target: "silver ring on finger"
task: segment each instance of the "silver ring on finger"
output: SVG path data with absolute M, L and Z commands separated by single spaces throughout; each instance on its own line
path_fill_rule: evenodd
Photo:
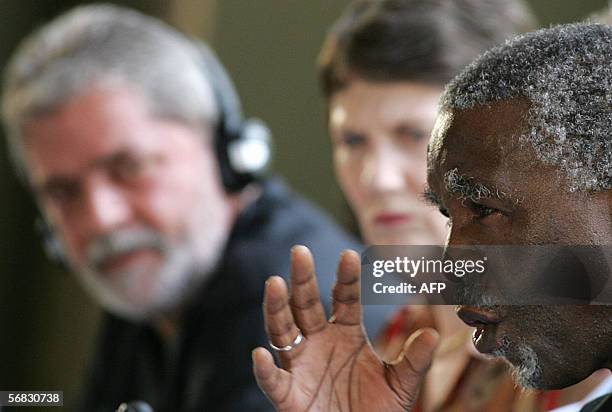
M 303 339 L 303 335 L 302 335 L 301 331 L 298 331 L 298 334 L 291 344 L 287 345 L 288 346 L 281 347 L 274 345 L 270 340 L 269 343 L 270 347 L 275 350 L 279 352 L 287 352 L 293 349 L 299 345 Z

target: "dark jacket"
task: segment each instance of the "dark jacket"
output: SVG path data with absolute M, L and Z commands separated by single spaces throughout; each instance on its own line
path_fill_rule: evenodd
M 267 277 L 274 274 L 287 278 L 289 267 L 289 250 L 295 244 L 303 244 L 311 249 L 315 257 L 321 293 L 328 308 L 331 288 L 335 279 L 335 271 L 339 254 L 344 248 L 359 248 L 358 244 L 318 210 L 291 192 L 279 180 L 265 182 L 262 196 L 240 215 L 235 225 L 216 273 L 187 310 L 176 349 L 171 356 L 151 326 L 134 324 L 111 315 L 106 315 L 95 358 L 80 410 L 89 412 L 100 411 L 112 411 L 122 402 L 141 400 L 148 402 L 158 412 L 198 411 L 202 412 L 225 411 L 271 411 L 272 407 L 256 385 L 252 372 L 251 351 L 258 346 L 267 346 L 262 310 L 263 287 Z M 377 327 L 382 327 L 388 308 L 369 307 L 366 311 L 368 329 L 373 333 Z
M 605 395 L 594 400 L 585 405 L 581 410 L 581 412 L 612 412 L 612 393 Z

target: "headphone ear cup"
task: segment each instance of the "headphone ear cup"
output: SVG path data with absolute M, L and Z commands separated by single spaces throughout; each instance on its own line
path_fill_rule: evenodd
M 235 140 L 229 142 L 227 146 L 227 156 L 232 170 L 237 174 L 247 176 L 251 176 L 251 180 L 256 180 L 264 174 L 268 167 L 272 156 L 271 135 L 269 128 L 259 119 L 250 119 L 245 121 L 239 137 Z

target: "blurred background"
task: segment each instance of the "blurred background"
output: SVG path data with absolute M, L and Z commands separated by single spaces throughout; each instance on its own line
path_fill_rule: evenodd
M 333 177 L 331 153 L 325 126 L 324 105 L 320 97 L 315 71 L 316 56 L 327 29 L 348 2 L 344 0 L 127 0 L 113 2 L 130 6 L 163 19 L 186 33 L 205 39 L 212 45 L 231 74 L 241 95 L 246 115 L 260 117 L 268 122 L 276 140 L 274 168 L 297 190 L 321 206 L 342 223 L 350 227 L 351 220 Z M 95 335 L 100 313 L 69 274 L 47 262 L 33 227 L 34 207 L 14 177 L 6 156 L 6 148 L 3 141 L 0 147 L 0 384 L 0 390 L 64 390 L 66 404 L 75 398 Z M 1 69 L 20 40 L 30 31 L 69 8 L 87 2 L 71 0 L 0 0 L 0 65 Z M 606 6 L 607 0 L 528 0 L 542 26 L 575 21 Z

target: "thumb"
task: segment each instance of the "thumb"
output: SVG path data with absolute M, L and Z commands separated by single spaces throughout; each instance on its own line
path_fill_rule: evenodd
M 439 342 L 440 338 L 438 332 L 430 328 L 425 328 L 417 331 L 410 336 L 404 344 L 402 353 L 389 367 L 387 374 L 390 385 L 403 401 L 409 404 L 413 403 L 417 396 L 419 388 L 423 379 L 431 364 L 434 352 Z

